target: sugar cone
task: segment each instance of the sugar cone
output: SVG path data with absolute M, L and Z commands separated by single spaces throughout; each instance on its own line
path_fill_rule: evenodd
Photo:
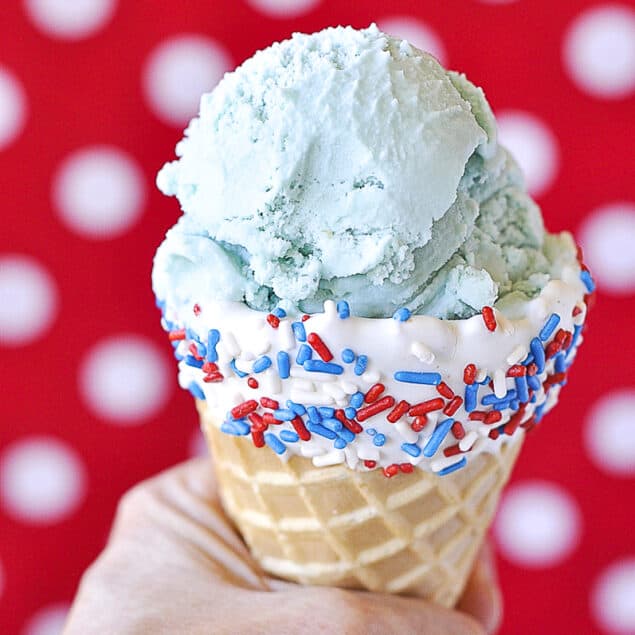
M 204 432 L 212 452 L 224 507 L 264 570 L 275 576 L 309 585 L 326 585 L 422 596 L 447 607 L 453 606 L 461 595 L 476 555 L 494 514 L 501 491 L 508 478 L 522 444 L 523 436 L 510 440 L 498 455 L 482 454 L 472 457 L 465 468 L 442 477 L 420 470 L 387 479 L 381 470 L 358 472 L 341 465 L 316 468 L 310 459 L 296 456 L 285 463 L 268 448 L 255 448 L 248 438 L 238 438 L 223 433 L 203 402 L 198 401 L 198 406 Z

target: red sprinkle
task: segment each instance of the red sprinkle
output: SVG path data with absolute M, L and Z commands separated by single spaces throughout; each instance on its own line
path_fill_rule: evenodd
M 470 413 L 469 412 L 468 418 L 473 421 L 484 421 L 487 415 L 487 413 L 482 411 L 474 411 Z
M 280 321 L 280 320 L 276 315 L 272 314 L 268 314 L 266 317 L 267 322 L 269 323 L 272 328 L 276 329 L 279 327 Z
M 429 400 L 416 404 L 410 408 L 409 415 L 413 416 L 417 416 L 425 414 L 432 411 L 439 410 L 443 408 L 445 403 L 443 399 L 439 398 L 434 398 Z
M 419 432 L 427 425 L 428 421 L 426 415 L 417 416 L 414 421 L 411 425 L 411 429 L 416 432 Z
M 405 462 L 407 463 L 401 463 L 399 466 L 401 472 L 406 473 L 411 473 L 415 470 L 413 464 L 409 463 Z
M 469 364 L 464 368 L 463 379 L 464 383 L 470 385 L 474 383 L 476 376 L 477 370 L 475 364 Z
M 252 431 L 254 430 L 262 432 L 267 429 L 267 425 L 259 414 L 254 412 L 248 415 L 248 418 L 252 425 L 251 426 Z
M 179 330 L 172 331 L 168 333 L 169 342 L 170 341 L 175 341 L 184 340 L 186 337 L 185 329 L 177 329 Z
M 279 402 L 276 400 L 266 397 L 261 397 L 260 400 L 260 404 L 265 408 L 275 410 L 279 409 Z
M 537 365 L 533 362 L 531 362 L 527 367 L 527 375 L 532 376 L 536 374 L 538 369 Z
M 220 382 L 224 380 L 224 376 L 219 372 L 214 372 L 208 375 L 206 375 L 203 379 L 203 381 L 207 383 L 213 383 Z
M 576 305 L 573 309 L 572 312 L 572 317 L 575 317 L 582 313 L 582 309 L 580 307 Z
M 494 410 L 487 413 L 483 422 L 488 425 L 499 422 L 502 418 L 502 412 Z
M 203 357 L 199 355 L 198 350 L 195 344 L 192 342 L 189 347 L 189 351 L 194 358 L 199 361 L 203 360 Z
M 506 374 L 508 378 L 509 377 L 517 377 L 526 376 L 527 370 L 525 366 L 517 364 L 510 367 Z
M 308 343 L 312 346 L 322 359 L 323 361 L 328 362 L 333 359 L 333 355 L 329 349 L 317 333 L 309 333 L 307 337 Z
M 492 332 L 496 330 L 497 324 L 494 313 L 493 309 L 488 306 L 482 307 L 482 317 L 484 322 L 487 329 Z
M 454 444 L 454 445 L 446 447 L 443 451 L 444 455 L 448 457 L 454 456 L 461 453 L 461 451 L 458 444 Z
M 529 430 L 535 426 L 535 417 L 533 416 L 526 421 L 521 424 L 521 427 L 525 429 L 525 430 Z
M 234 419 L 240 419 L 255 411 L 258 407 L 258 402 L 255 400 L 247 400 L 231 409 L 231 414 Z
M 216 363 L 212 362 L 205 362 L 202 367 L 203 372 L 208 374 L 214 372 L 218 371 L 218 367 Z
M 498 429 L 497 428 L 490 431 L 488 436 L 492 439 L 495 440 L 500 436 L 500 433 Z
M 555 356 L 561 350 L 562 346 L 558 341 L 554 340 L 548 344 L 545 350 L 545 354 L 547 359 L 549 359 Z
M 195 316 L 201 315 L 200 314 L 201 312 L 201 308 L 199 304 L 197 303 L 196 302 L 193 306 L 193 312 Z
M 302 322 L 304 322 L 308 320 L 312 316 L 305 314 L 304 314 L 301 319 Z
M 257 430 L 252 428 L 251 433 L 252 440 L 255 447 L 259 448 L 264 447 L 265 443 L 263 431 Z
M 463 403 L 463 399 L 457 395 L 446 405 L 443 411 L 446 415 L 451 416 L 455 414 L 455 413 Z
M 366 468 L 372 469 L 376 467 L 376 461 L 372 460 L 364 460 L 364 464 Z
M 310 440 L 311 434 L 305 426 L 303 420 L 297 415 L 291 422 L 292 426 L 302 441 L 306 441 Z
M 362 426 L 356 421 L 346 418 L 344 411 L 341 409 L 337 409 L 335 412 L 335 418 L 339 420 L 347 429 L 355 434 L 360 434 L 363 430 Z
M 374 415 L 393 407 L 395 403 L 395 399 L 391 396 L 387 396 L 365 407 L 358 410 L 356 417 L 359 422 L 363 421 Z
M 377 383 L 372 386 L 367 392 L 364 397 L 364 401 L 367 403 L 371 403 L 377 400 L 384 391 L 385 387 L 382 383 Z
M 279 425 L 284 422 L 276 419 L 272 413 L 264 413 L 262 416 L 263 421 L 268 425 Z
M 446 399 L 451 399 L 455 396 L 453 391 L 452 390 L 445 382 L 441 382 L 436 388 L 439 393 L 444 397 L 448 398 Z
M 556 373 L 548 376 L 544 382 L 543 381 L 543 386 L 546 388 L 550 387 L 563 381 L 566 379 L 567 374 L 565 371 L 560 373 Z
M 410 405 L 406 400 L 400 401 L 386 417 L 389 422 L 394 423 L 398 421 L 410 408 Z
M 253 389 L 257 389 L 259 387 L 259 383 L 258 382 L 255 378 L 251 377 L 249 377 L 247 381 L 249 387 Z
M 456 439 L 460 440 L 464 438 L 466 433 L 461 423 L 457 421 L 455 422 L 454 422 L 451 428 L 452 433 Z
M 390 478 L 396 475 L 399 471 L 399 466 L 396 464 L 392 464 L 382 469 L 384 474 L 385 478 Z

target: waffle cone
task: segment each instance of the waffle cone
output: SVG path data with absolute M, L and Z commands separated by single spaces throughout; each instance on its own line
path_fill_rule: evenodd
M 482 454 L 472 457 L 465 468 L 442 477 L 420 470 L 386 479 L 381 470 L 358 472 L 343 466 L 315 467 L 309 458 L 295 456 L 285 463 L 268 448 L 256 448 L 245 438 L 238 438 L 223 433 L 203 402 L 197 402 L 202 425 L 213 456 L 224 507 L 264 570 L 275 576 L 307 585 L 325 585 L 422 596 L 446 607 L 452 607 L 461 595 L 477 553 L 493 517 L 502 489 L 508 478 L 522 444 L 523 436 L 510 440 L 498 455 Z

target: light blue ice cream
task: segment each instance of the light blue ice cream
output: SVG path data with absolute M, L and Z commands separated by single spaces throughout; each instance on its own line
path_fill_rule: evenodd
M 508 306 L 536 295 L 554 274 L 554 261 L 565 251 L 575 258 L 569 234 L 546 235 L 539 210 L 526 193 L 518 167 L 496 140 L 495 120 L 482 92 L 461 75 L 443 69 L 433 57 L 372 27 L 365 30 L 338 27 L 310 35 L 297 35 L 256 54 L 202 98 L 199 117 L 192 120 L 177 148 L 178 160 L 165 165 L 156 181 L 165 194 L 178 196 L 184 213 L 157 252 L 152 281 L 157 298 L 173 306 L 189 306 L 204 299 L 241 301 L 258 310 L 319 311 L 325 299 L 347 300 L 356 315 L 385 318 L 401 307 L 442 318 L 470 317 L 486 305 Z

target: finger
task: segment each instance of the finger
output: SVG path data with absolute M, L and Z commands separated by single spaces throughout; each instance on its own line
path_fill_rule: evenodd
M 458 604 L 459 609 L 471 615 L 485 627 L 486 632 L 492 634 L 497 632 L 502 618 L 502 599 L 497 576 L 493 550 L 487 541 L 481 549 L 463 595 Z

